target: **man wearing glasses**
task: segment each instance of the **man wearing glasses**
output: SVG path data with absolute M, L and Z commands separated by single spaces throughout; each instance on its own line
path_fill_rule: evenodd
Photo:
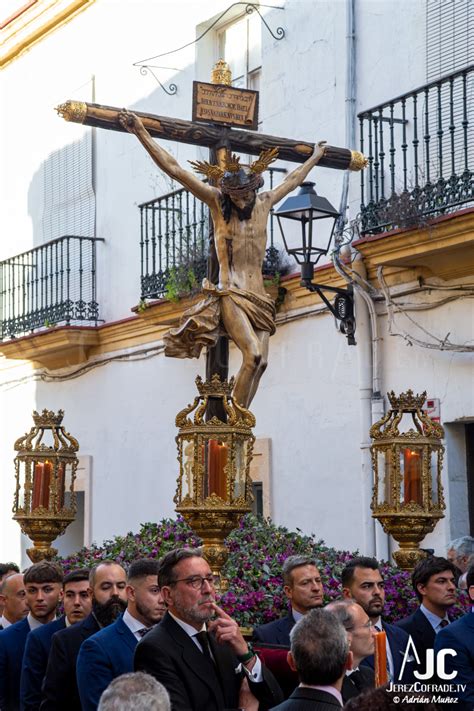
M 374 688 L 374 670 L 367 666 L 360 666 L 364 659 L 374 654 L 375 638 L 375 628 L 367 614 L 361 606 L 352 599 L 343 599 L 331 602 L 323 609 L 334 614 L 343 625 L 346 630 L 351 651 L 353 656 L 352 668 L 347 670 L 342 684 L 341 693 L 344 703 L 358 695 L 367 688 Z
M 268 709 L 279 703 L 283 698 L 275 679 L 264 667 L 244 639 L 236 622 L 216 605 L 215 581 L 209 566 L 200 549 L 176 549 L 171 551 L 162 559 L 159 570 L 158 581 L 167 610 L 162 622 L 145 636 L 136 649 L 134 661 L 135 670 L 149 673 L 164 685 L 170 695 L 173 711 L 222 711 L 240 708 L 239 698 L 243 681 L 247 681 L 251 691 L 260 703 L 259 710 Z

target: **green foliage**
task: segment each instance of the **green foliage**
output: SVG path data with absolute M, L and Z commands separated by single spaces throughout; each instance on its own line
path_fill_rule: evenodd
M 166 285 L 165 298 L 172 302 L 178 302 L 180 298 L 194 294 L 199 290 L 199 284 L 193 267 L 189 265 L 185 264 L 171 268 Z

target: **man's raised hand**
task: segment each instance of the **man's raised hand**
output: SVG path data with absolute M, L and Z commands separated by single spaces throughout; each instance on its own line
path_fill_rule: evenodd
M 236 655 L 243 655 L 248 651 L 248 646 L 241 633 L 237 622 L 230 617 L 227 613 L 213 602 L 212 606 L 216 616 L 207 626 L 209 632 L 213 632 L 218 643 L 228 643 Z

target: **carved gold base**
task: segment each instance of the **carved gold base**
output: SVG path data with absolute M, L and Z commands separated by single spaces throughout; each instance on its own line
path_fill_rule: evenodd
M 400 550 L 392 553 L 396 563 L 402 570 L 412 570 L 419 560 L 427 556 L 424 552 L 420 550 L 419 545 L 428 533 L 432 532 L 438 520 L 443 517 L 442 512 L 434 512 L 427 514 L 421 512 L 418 514 L 411 513 L 395 512 L 391 514 L 384 512 L 378 513 L 374 510 L 373 517 L 378 519 L 383 528 L 383 530 L 394 538 L 400 546 Z
M 250 511 L 250 509 L 234 510 L 223 509 L 219 510 L 191 510 L 187 507 L 176 507 L 176 511 L 181 514 L 196 535 L 203 539 L 203 552 L 213 574 L 220 577 L 220 592 L 224 592 L 228 586 L 228 580 L 221 578 L 221 571 L 228 557 L 228 552 L 224 542 L 231 531 L 237 527 L 241 517 Z
M 31 561 L 34 563 L 44 560 L 49 560 L 57 555 L 57 549 L 51 547 L 51 543 L 58 537 L 63 534 L 68 525 L 76 518 L 72 515 L 59 519 L 33 518 L 30 516 L 24 517 L 17 515 L 13 517 L 20 525 L 22 532 L 30 538 L 33 542 L 33 547 L 26 550 Z

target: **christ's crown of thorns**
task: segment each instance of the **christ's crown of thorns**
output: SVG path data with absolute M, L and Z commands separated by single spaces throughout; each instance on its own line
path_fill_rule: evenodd
M 195 171 L 205 175 L 208 179 L 218 181 L 222 179 L 227 172 L 238 173 L 242 167 L 240 163 L 240 157 L 235 154 L 227 155 L 222 167 L 218 165 L 212 164 L 206 161 L 189 161 Z M 251 164 L 248 170 L 248 175 L 255 174 L 259 174 L 265 171 L 278 157 L 278 148 L 269 148 L 261 152 L 258 159 Z

